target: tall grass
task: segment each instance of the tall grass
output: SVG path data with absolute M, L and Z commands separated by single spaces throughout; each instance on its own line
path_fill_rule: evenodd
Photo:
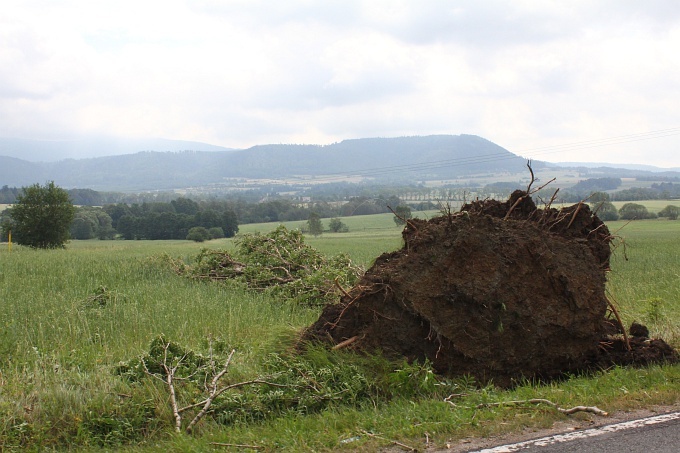
M 66 250 L 37 251 L 15 246 L 10 254 L 5 243 L 0 252 L 0 449 L 24 446 L 39 448 L 138 445 L 151 441 L 161 446 L 149 450 L 204 450 L 212 440 L 303 450 L 321 450 L 341 447 L 373 449 L 385 443 L 360 431 L 378 432 L 391 439 L 412 442 L 426 435 L 440 443 L 466 435 L 485 435 L 522 426 L 539 426 L 561 417 L 546 410 L 517 412 L 502 408 L 483 410 L 474 409 L 479 402 L 544 396 L 565 405 L 600 404 L 609 409 L 632 408 L 642 404 L 672 403 L 680 397 L 678 366 L 654 367 L 644 371 L 619 369 L 593 377 L 582 377 L 544 387 L 528 384 L 510 392 L 487 388 L 476 391 L 459 384 L 464 394 L 455 408 L 438 398 L 414 397 L 374 398 L 354 407 L 332 406 L 317 415 L 294 414 L 251 424 L 220 425 L 207 423 L 195 438 L 171 436 L 172 418 L 163 386 L 151 381 L 134 388 L 111 372 L 120 362 L 138 357 L 146 351 L 151 340 L 161 333 L 185 346 L 205 353 L 209 339 L 237 352 L 233 372 L 237 377 L 260 374 L 264 355 L 289 350 L 296 332 L 316 320 L 320 309 L 305 308 L 236 287 L 192 281 L 177 276 L 157 258 L 164 253 L 189 259 L 203 247 L 230 248 L 234 242 L 225 239 L 202 244 L 180 241 L 73 241 Z M 653 220 L 628 223 L 618 234 L 625 238 L 614 254 L 608 287 L 627 324 L 635 319 L 648 325 L 652 332 L 680 345 L 680 222 Z M 400 230 L 389 215 L 345 219 L 351 232 L 308 238 L 310 244 L 329 254 L 346 251 L 358 262 L 368 266 L 380 253 L 400 247 Z M 276 225 L 243 226 L 242 231 L 266 231 Z M 625 223 L 616 221 L 608 226 L 613 232 Z
M 649 325 L 653 334 L 663 337 L 676 346 L 680 345 L 680 221 L 658 220 L 620 222 L 610 222 L 607 227 L 619 237 L 611 264 L 612 271 L 609 275 L 609 290 L 614 299 L 620 304 L 623 317 L 628 322 L 635 320 Z

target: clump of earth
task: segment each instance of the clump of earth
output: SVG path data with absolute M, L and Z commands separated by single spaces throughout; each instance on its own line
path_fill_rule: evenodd
M 517 190 L 507 201 L 485 200 L 467 204 L 459 211 L 427 220 L 410 219 L 403 231 L 404 247 L 397 251 L 381 255 L 359 281 L 336 303 L 325 306 L 319 319 L 304 332 L 302 340 L 329 342 L 337 347 L 404 357 L 411 361 L 429 361 L 436 372 L 449 376 L 470 375 L 481 381 L 508 387 L 519 379 L 552 379 L 570 373 L 617 364 L 643 364 L 678 361 L 678 354 L 661 339 L 649 340 L 646 328 L 637 324 L 627 336 L 605 294 L 606 274 L 609 269 L 611 235 L 605 224 L 583 203 L 560 209 L 548 207 L 539 210 L 527 192 Z

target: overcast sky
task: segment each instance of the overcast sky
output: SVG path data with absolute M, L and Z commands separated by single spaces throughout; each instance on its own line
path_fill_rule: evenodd
M 0 137 L 52 139 L 71 138 L 85 134 L 193 140 L 234 148 L 269 143 L 303 143 L 326 144 L 350 138 L 463 133 L 480 135 L 520 155 L 551 161 L 586 161 L 680 166 L 680 3 L 676 0 L 461 1 L 339 0 L 115 0 L 26 0 L 3 2 L 0 18 Z

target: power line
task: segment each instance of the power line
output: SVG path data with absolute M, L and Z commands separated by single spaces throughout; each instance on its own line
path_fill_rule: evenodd
M 459 158 L 400 165 L 359 170 L 324 175 L 313 179 L 315 181 L 328 181 L 344 179 L 350 176 L 361 176 L 366 177 L 397 173 L 427 170 L 446 167 L 444 168 L 492 162 L 520 158 L 519 154 L 531 154 L 531 157 L 590 148 L 614 145 L 680 135 L 680 127 L 672 128 L 600 139 L 589 140 L 522 150 L 515 154 L 508 155 L 506 152 L 489 154 L 471 157 Z
M 680 134 L 680 127 L 627 135 L 576 142 L 559 145 L 554 145 L 524 150 L 519 152 L 524 153 L 539 151 L 535 154 L 547 154 L 573 150 L 584 149 L 595 147 L 606 146 L 624 143 L 640 141 L 666 137 Z

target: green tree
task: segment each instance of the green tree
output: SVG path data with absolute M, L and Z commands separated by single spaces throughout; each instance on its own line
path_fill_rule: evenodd
M 603 202 L 608 202 L 612 200 L 610 200 L 610 196 L 608 193 L 604 192 L 593 192 L 589 198 L 591 204 L 596 205 L 598 205 Z
M 323 225 L 319 216 L 319 215 L 314 212 L 309 215 L 307 222 L 307 226 L 310 234 L 317 236 L 321 235 L 323 231 Z
M 132 215 L 126 214 L 119 218 L 117 224 L 117 230 L 119 234 L 121 234 L 124 239 L 129 240 L 133 239 L 138 238 L 137 232 L 139 227 L 140 219 L 137 217 Z
M 192 200 L 182 197 L 175 200 L 171 201 L 176 213 L 181 214 L 195 215 L 199 210 L 199 204 Z
M 235 236 L 239 229 L 238 226 L 238 221 L 236 213 L 231 209 L 226 209 L 222 214 L 222 222 L 221 226 L 225 237 L 229 238 Z
M 619 214 L 615 206 L 609 201 L 604 200 L 599 202 L 592 204 L 592 208 L 596 213 L 599 218 L 603 221 L 614 221 L 619 219 Z
M 101 208 L 95 208 L 95 214 L 97 221 L 97 226 L 95 232 L 96 236 L 101 240 L 112 239 L 116 236 L 116 232 L 112 225 L 112 220 L 108 213 L 107 213 Z
M 649 212 L 645 206 L 640 204 L 634 203 L 625 203 L 619 210 L 619 214 L 621 219 L 625 220 L 654 218 L 656 215 Z
M 58 187 L 53 182 L 49 182 L 43 186 L 36 184 L 23 188 L 10 212 L 14 237 L 16 238 L 17 243 L 31 247 L 44 249 L 63 248 L 69 237 L 69 229 L 76 209 L 70 199 L 67 191 Z
M 210 234 L 208 230 L 204 227 L 194 227 L 190 229 L 186 238 L 188 240 L 192 240 L 196 242 L 203 242 L 210 239 Z
M 332 218 L 329 223 L 329 230 L 332 232 L 348 232 L 349 230 L 348 226 L 338 218 Z
M 670 220 L 677 220 L 680 214 L 680 208 L 677 206 L 672 205 L 668 205 L 658 213 L 659 218 L 660 217 L 666 217 Z
M 410 207 L 407 205 L 398 205 L 394 211 L 395 215 L 393 219 L 397 225 L 404 225 L 408 219 L 412 219 L 412 213 Z
M 96 224 L 87 213 L 79 210 L 75 215 L 75 217 L 70 226 L 70 236 L 72 239 L 83 240 L 92 239 L 94 236 L 94 232 Z

